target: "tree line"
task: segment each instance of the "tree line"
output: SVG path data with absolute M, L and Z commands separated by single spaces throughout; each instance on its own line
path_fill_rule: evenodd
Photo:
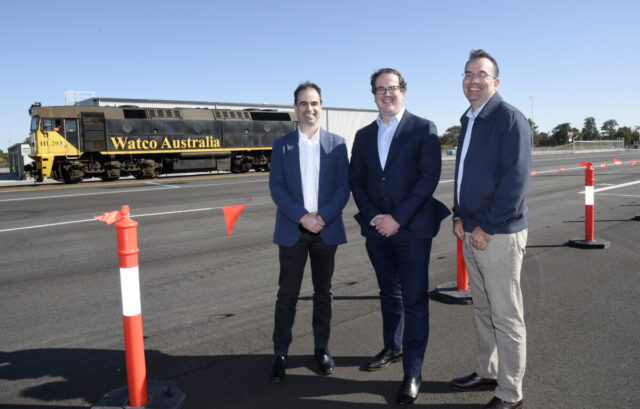
M 604 122 L 599 130 L 594 117 L 587 117 L 584 121 L 584 125 L 581 130 L 571 126 L 571 123 L 562 123 L 553 128 L 550 133 L 543 132 L 539 132 L 537 126 L 534 121 L 530 118 L 528 120 L 533 132 L 534 145 L 538 147 L 549 147 L 565 145 L 569 143 L 569 136 L 572 135 L 574 141 L 612 140 L 623 138 L 625 146 L 640 143 L 640 126 L 631 127 L 625 126 L 620 127 L 615 119 L 610 119 Z M 458 143 L 458 138 L 461 127 L 460 125 L 448 127 L 441 137 L 440 141 L 443 149 L 456 147 Z

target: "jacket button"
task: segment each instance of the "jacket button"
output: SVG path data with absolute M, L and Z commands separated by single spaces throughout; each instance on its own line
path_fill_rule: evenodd
M 386 181 L 386 177 L 382 177 L 381 181 L 382 179 L 382 181 Z

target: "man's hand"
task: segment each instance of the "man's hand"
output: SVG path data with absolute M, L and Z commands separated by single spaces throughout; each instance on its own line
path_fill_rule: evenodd
M 453 221 L 453 234 L 456 238 L 460 240 L 464 240 L 465 234 L 462 221 L 461 219 L 457 219 Z
M 478 225 L 471 234 L 470 239 L 470 244 L 478 250 L 485 250 L 491 239 L 493 236 L 487 233 Z
M 318 216 L 316 212 L 306 213 L 300 220 L 299 223 L 307 230 L 312 233 L 319 233 L 323 229 L 325 225 L 325 221 L 319 216 Z
M 375 227 L 379 234 L 385 237 L 389 237 L 396 234 L 399 230 L 400 226 L 390 214 L 381 214 L 374 219 L 374 223 Z

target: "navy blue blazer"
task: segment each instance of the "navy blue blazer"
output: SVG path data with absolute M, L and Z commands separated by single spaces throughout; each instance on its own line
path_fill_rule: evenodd
M 300 167 L 299 134 L 297 129 L 274 141 L 271 157 L 271 166 L 269 178 L 269 185 L 271 196 L 277 207 L 276 221 L 273 242 L 280 245 L 290 246 L 296 243 L 300 237 L 299 220 L 308 212 L 304 207 L 304 202 Z M 317 214 L 323 218 L 326 224 L 320 234 L 323 241 L 329 245 L 336 245 L 346 243 L 346 235 L 342 217 L 342 211 L 349 198 L 348 171 L 348 158 L 345 140 L 339 136 L 320 129 L 320 165 L 318 195 L 318 207 Z
M 361 227 L 362 235 L 369 238 L 383 238 L 369 223 L 378 214 L 391 214 L 401 227 L 396 236 L 400 239 L 426 239 L 434 237 L 438 232 L 442 220 L 450 214 L 446 206 L 432 196 L 438 184 L 441 170 L 441 148 L 434 123 L 416 116 L 406 110 L 393 137 L 384 170 L 379 159 L 377 138 L 378 126 L 376 121 L 358 131 L 353 144 L 349 175 L 350 186 L 359 211 L 355 217 Z

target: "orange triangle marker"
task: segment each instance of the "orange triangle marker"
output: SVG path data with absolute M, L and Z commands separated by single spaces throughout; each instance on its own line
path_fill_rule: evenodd
M 619 160 L 614 157 L 613 156 L 613 161 L 615 165 L 619 165 L 625 163 Z
M 222 208 L 224 213 L 227 228 L 228 236 L 230 237 L 237 221 L 240 215 L 246 206 L 245 203 L 241 205 L 225 206 Z
M 119 211 L 114 211 L 112 212 L 105 213 L 101 216 L 94 216 L 95 219 L 105 222 L 108 226 L 122 219 L 122 213 Z

